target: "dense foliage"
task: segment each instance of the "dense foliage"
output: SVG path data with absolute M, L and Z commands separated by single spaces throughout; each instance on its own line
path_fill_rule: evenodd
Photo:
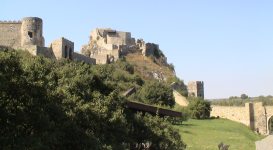
M 190 103 L 188 107 L 189 111 L 190 109 L 191 114 L 191 118 L 198 119 L 206 119 L 210 117 L 211 105 L 209 101 L 207 100 L 202 99 L 204 98 L 198 97 L 188 97 L 188 99 Z
M 131 72 L 131 68 L 125 65 L 125 70 L 118 69 L 113 65 L 101 65 L 93 66 L 64 59 L 59 61 L 55 61 L 39 56 L 32 56 L 25 52 L 21 51 L 11 51 L 9 52 L 0 52 L 0 145 L 0 149 L 129 149 L 134 149 L 142 143 L 152 143 L 152 149 L 158 149 L 164 147 L 171 149 L 184 149 L 185 145 L 181 140 L 179 133 L 174 129 L 170 123 L 157 116 L 152 116 L 148 114 L 132 114 L 127 107 L 127 99 L 119 94 L 133 86 L 139 89 L 144 82 L 139 76 Z M 173 96 L 160 88 L 167 88 L 155 82 L 145 84 L 144 88 L 149 89 L 149 87 L 160 91 L 153 93 L 157 96 L 149 96 L 155 100 L 150 103 L 162 103 L 168 105 L 173 106 L 172 100 Z M 143 99 L 149 98 L 145 95 Z M 161 95 L 156 94 L 163 92 Z
M 211 101 L 212 106 L 213 105 L 228 106 L 243 106 L 241 107 L 245 106 L 245 103 L 252 102 L 264 102 L 262 103 L 266 106 L 273 106 L 273 96 L 270 95 L 266 96 L 262 96 L 262 95 L 258 97 L 248 97 L 247 95 L 243 94 L 242 93 L 241 97 L 232 96 L 228 98 L 230 99 L 215 100 Z

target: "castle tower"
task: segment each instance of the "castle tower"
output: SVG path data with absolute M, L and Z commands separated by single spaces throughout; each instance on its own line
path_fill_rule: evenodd
M 21 46 L 30 45 L 36 45 L 44 47 L 44 38 L 42 34 L 43 33 L 42 28 L 43 30 L 43 23 L 42 19 L 41 19 L 37 17 L 27 17 L 22 19 L 21 34 Z
M 188 82 L 188 87 L 187 85 L 188 91 L 188 95 L 190 96 L 199 97 L 203 97 L 204 99 L 204 82 L 202 81 L 192 81 Z

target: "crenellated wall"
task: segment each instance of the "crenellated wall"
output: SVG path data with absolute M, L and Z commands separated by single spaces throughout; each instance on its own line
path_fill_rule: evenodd
M 15 22 L 17 21 L 0 21 L 0 45 L 14 47 L 20 47 L 21 45 L 21 29 L 22 23 L 21 21 Z

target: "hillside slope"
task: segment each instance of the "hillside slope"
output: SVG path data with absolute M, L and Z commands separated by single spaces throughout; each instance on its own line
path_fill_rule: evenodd
M 130 53 L 125 56 L 127 62 L 136 66 L 137 70 L 143 78 L 147 80 L 158 79 L 159 81 L 166 82 L 168 77 L 175 77 L 175 71 L 170 69 L 168 66 L 168 65 L 165 60 L 165 62 L 159 61 L 162 59 L 165 59 L 167 58 L 163 57 L 160 57 L 161 59 L 158 59 L 152 56 L 148 57 L 140 55 L 142 54 L 136 53 Z

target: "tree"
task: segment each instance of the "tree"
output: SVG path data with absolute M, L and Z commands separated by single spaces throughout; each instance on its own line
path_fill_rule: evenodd
M 143 141 L 151 141 L 156 148 L 164 146 L 174 149 L 182 149 L 185 147 L 178 132 L 167 122 L 158 117 L 138 115 L 133 114 L 127 107 L 127 99 L 119 94 L 119 90 L 113 77 L 115 70 L 112 65 L 93 66 L 66 59 L 59 61 L 55 61 L 47 59 L 41 56 L 32 56 L 24 52 L 0 52 L 0 139 L 0 145 L 1 149 L 124 149 L 128 148 L 128 144 Z M 149 131 L 149 137 L 141 136 L 144 131 Z M 132 135 L 140 136 L 138 139 Z M 139 127 L 141 132 L 136 132 Z M 138 121 L 138 125 L 133 123 Z
M 245 94 L 241 94 L 241 99 L 247 99 L 249 97 Z
M 199 119 L 205 119 L 210 117 L 210 113 L 211 109 L 210 105 L 211 105 L 209 101 L 207 100 L 202 99 L 204 98 L 199 97 L 195 97 L 194 99 L 193 97 L 191 101 L 190 99 L 189 110 L 190 110 L 192 114 L 192 118 Z
M 149 105 L 156 104 L 170 106 L 172 109 L 173 105 L 174 107 L 175 101 L 173 94 L 173 91 L 171 87 L 167 85 L 156 80 L 153 80 L 153 81 L 146 83 L 146 85 L 142 88 L 140 93 L 141 97 L 141 99 L 147 104 L 151 104 Z

